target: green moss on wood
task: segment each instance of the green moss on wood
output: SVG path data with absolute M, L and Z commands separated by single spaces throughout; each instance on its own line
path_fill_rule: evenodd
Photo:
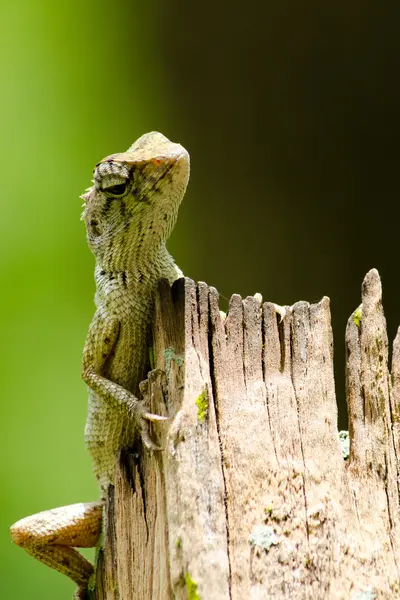
M 360 306 L 353 314 L 353 320 L 357 327 L 360 327 L 362 319 L 362 307 Z
M 265 514 L 269 517 L 271 517 L 273 512 L 273 508 L 272 505 L 268 505 L 264 510 Z
M 186 588 L 188 596 L 188 600 L 200 600 L 200 597 L 197 591 L 197 584 L 194 582 L 189 573 L 185 573 L 185 580 Z
M 208 405 L 209 407 L 208 398 L 206 387 L 201 393 L 196 400 L 196 404 L 198 409 L 198 418 L 199 422 L 204 423 L 208 412 Z

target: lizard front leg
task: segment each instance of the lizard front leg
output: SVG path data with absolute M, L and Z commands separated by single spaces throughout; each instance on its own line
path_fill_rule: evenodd
M 35 514 L 24 518 L 12 525 L 10 529 L 12 538 L 15 544 L 25 549 L 28 553 L 48 566 L 61 572 L 78 584 L 78 589 L 75 595 L 76 600 L 85 600 L 87 596 L 88 581 L 93 571 L 93 565 L 74 548 L 78 547 L 87 548 L 96 546 L 99 537 L 101 533 L 103 502 L 82 503 L 65 506 Z
M 115 317 L 108 317 L 98 311 L 92 321 L 86 341 L 83 355 L 82 378 L 93 391 L 108 405 L 114 408 L 133 421 L 139 431 L 143 442 L 148 449 L 156 450 L 160 449 L 151 439 L 149 431 L 149 421 L 164 421 L 168 418 L 148 412 L 143 402 L 138 399 L 135 395 L 120 385 L 105 377 L 102 373 L 107 362 L 113 358 L 121 326 L 119 320 Z

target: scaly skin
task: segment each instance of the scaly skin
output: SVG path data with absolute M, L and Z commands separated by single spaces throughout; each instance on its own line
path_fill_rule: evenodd
M 96 503 L 77 504 L 39 513 L 18 521 L 11 528 L 12 540 L 38 559 L 68 576 L 78 584 L 76 599 L 86 598 L 88 580 L 94 568 L 74 547 L 92 547 L 96 545 L 101 529 L 103 502 L 108 485 L 113 483 L 116 458 L 121 449 L 130 448 L 139 435 L 147 448 L 156 448 L 149 436 L 148 422 L 163 419 L 151 414 L 137 397 L 140 382 L 145 376 L 148 335 L 157 280 L 167 278 L 171 283 L 183 275 L 166 249 L 165 243 L 173 229 L 189 177 L 189 155 L 182 146 L 171 142 L 160 133 L 154 132 L 140 137 L 127 152 L 106 157 L 95 167 L 93 187 L 83 196 L 85 206 L 82 218 L 86 225 L 88 244 L 95 257 L 96 303 L 97 309 L 90 326 L 84 349 L 82 375 L 89 388 L 89 405 L 85 436 L 86 443 L 93 460 L 94 470 L 100 485 L 101 501 Z

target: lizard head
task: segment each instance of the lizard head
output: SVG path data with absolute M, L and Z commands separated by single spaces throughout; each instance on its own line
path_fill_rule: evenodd
M 84 201 L 84 210 L 82 218 L 85 222 L 89 246 L 98 261 L 105 262 L 114 268 L 125 266 L 127 261 L 137 259 L 140 254 L 147 255 L 150 250 L 158 247 L 166 241 L 175 225 L 179 206 L 183 198 L 189 178 L 189 155 L 181 145 L 172 142 L 158 132 L 152 132 L 142 136 L 124 153 L 114 154 L 103 159 L 94 169 L 94 185 L 81 197 Z

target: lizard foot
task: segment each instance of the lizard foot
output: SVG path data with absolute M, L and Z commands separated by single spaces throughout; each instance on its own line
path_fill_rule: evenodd
M 139 388 L 144 401 L 138 403 L 136 410 L 139 408 L 137 418 L 139 422 L 140 426 L 142 440 L 145 446 L 150 450 L 162 450 L 162 448 L 153 441 L 151 437 L 149 423 L 154 422 L 166 421 L 170 418 L 149 412 L 146 408 L 150 402 L 150 399 L 153 395 L 155 389 L 163 389 L 163 378 L 165 381 L 165 373 L 157 368 L 148 373 L 148 378 L 140 383 Z M 156 386 L 157 381 L 160 385 L 160 387 Z
M 155 443 L 151 438 L 149 422 L 154 422 L 167 421 L 169 417 L 165 417 L 148 412 L 146 408 L 141 401 L 135 399 L 129 403 L 130 412 L 133 420 L 137 425 L 140 432 L 142 440 L 147 449 L 152 450 L 161 450 L 162 448 Z

